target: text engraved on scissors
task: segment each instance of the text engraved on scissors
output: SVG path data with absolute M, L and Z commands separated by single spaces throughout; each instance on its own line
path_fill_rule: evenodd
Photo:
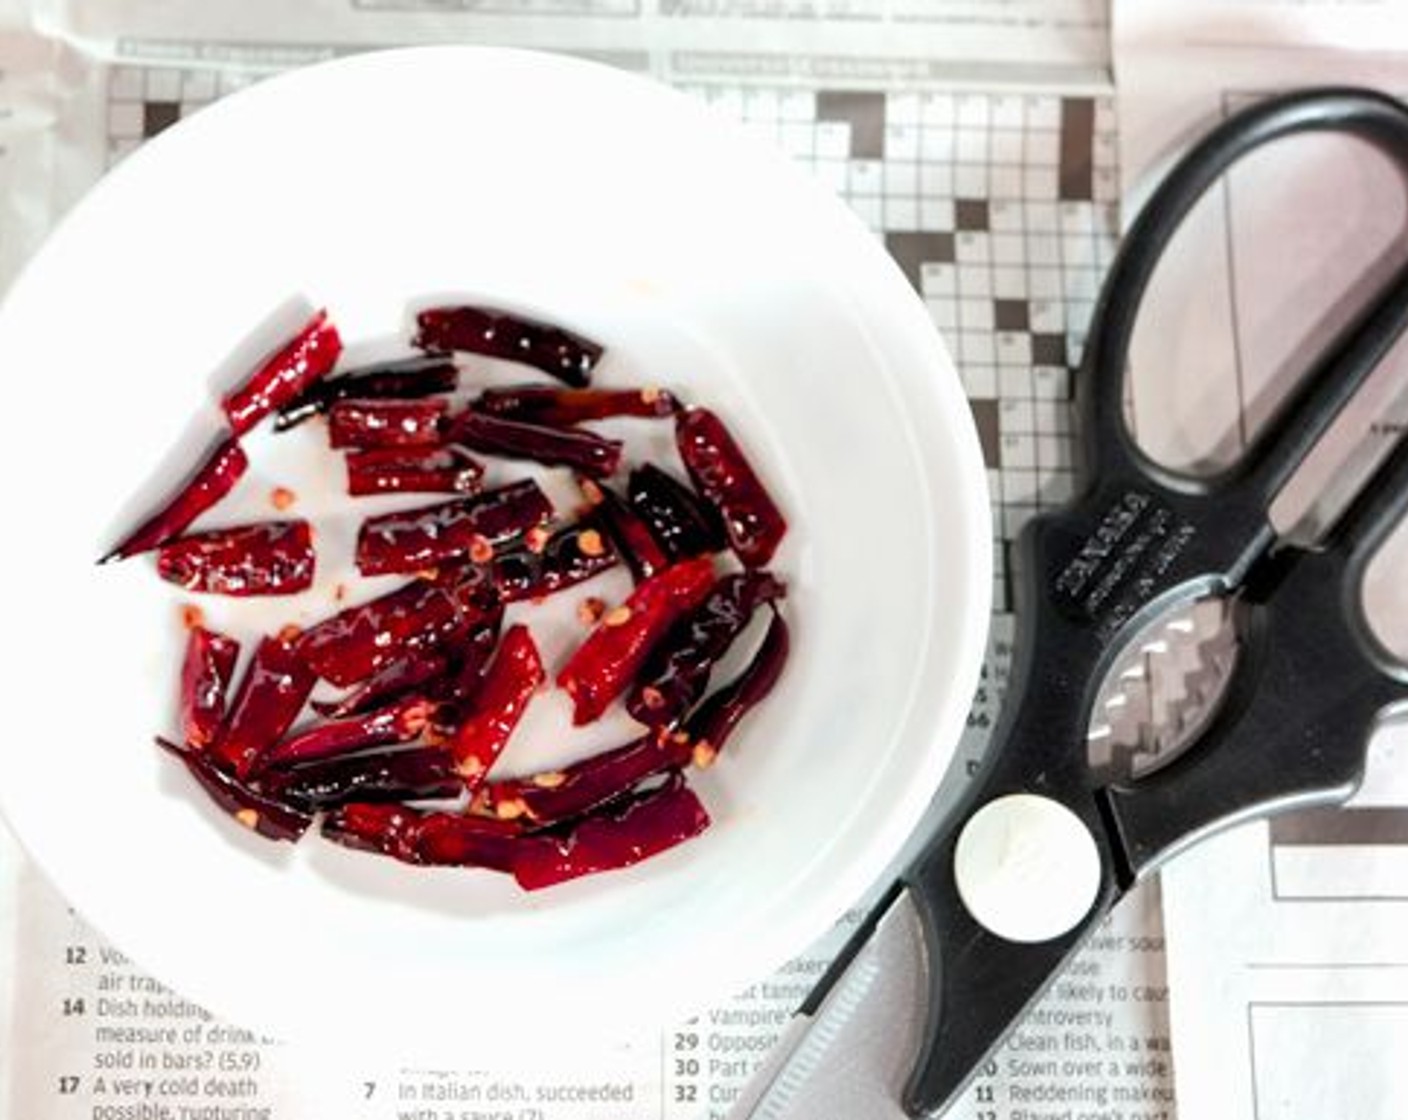
M 1148 495 L 1137 491 L 1129 491 L 1124 494 L 1104 516 L 1073 558 L 1058 575 L 1055 584 L 1056 590 L 1074 600 L 1078 600 L 1090 582 L 1101 570 L 1110 556 L 1153 499 Z

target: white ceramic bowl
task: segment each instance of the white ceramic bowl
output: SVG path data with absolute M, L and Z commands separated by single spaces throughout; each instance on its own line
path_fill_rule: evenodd
M 464 1059 L 561 1039 L 607 1039 L 681 1016 L 769 971 L 821 934 L 875 880 L 917 821 L 952 755 L 977 677 L 989 610 L 990 525 L 980 453 L 955 371 L 921 304 L 875 240 L 843 205 L 782 158 L 687 98 L 632 76 L 561 57 L 458 47 L 369 54 L 279 76 L 206 109 L 129 157 L 74 210 L 15 284 L 0 314 L 7 428 L 0 450 L 7 528 L 0 569 L 6 594 L 0 804 L 22 842 L 77 908 L 156 977 L 216 1012 L 282 1037 Z M 149 557 L 97 568 L 94 559 L 170 481 L 214 428 L 217 392 L 314 305 L 326 305 L 358 358 L 404 346 L 408 308 L 445 296 L 481 298 L 580 329 L 608 346 L 600 384 L 662 383 L 726 416 L 784 506 L 793 528 L 775 566 L 790 580 L 795 649 L 783 683 L 698 784 L 715 824 L 702 838 L 638 867 L 527 896 L 492 873 L 414 869 L 309 838 L 296 849 L 261 841 L 212 808 L 151 736 L 173 728 L 181 596 L 156 579 Z M 269 487 L 291 485 L 322 542 L 318 586 L 294 601 L 204 604 L 214 623 L 242 634 L 331 613 L 333 587 L 351 572 L 347 543 L 356 524 L 313 424 L 293 438 L 253 437 L 251 474 L 198 528 L 269 515 Z M 511 749 L 519 768 L 590 750 L 592 737 L 558 741 L 562 701 L 545 697 Z M 634 453 L 668 453 L 668 429 L 636 426 Z M 542 639 L 551 662 L 574 640 L 564 620 Z M 620 720 L 594 732 L 601 743 L 628 731 Z

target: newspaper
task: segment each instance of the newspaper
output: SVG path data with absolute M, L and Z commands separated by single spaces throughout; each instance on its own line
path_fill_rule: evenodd
M 1178 1091 L 1184 1114 L 1242 1120 L 1321 1116 L 1401 1117 L 1408 1088 L 1401 1056 L 1408 1051 L 1408 721 L 1400 712 L 1370 740 L 1364 785 L 1346 810 L 1312 810 L 1245 826 L 1199 846 L 1163 870 Z M 1405 178 L 1365 145 L 1340 137 L 1290 140 L 1250 159 L 1211 194 L 1157 282 L 1133 357 L 1136 409 L 1142 430 L 1172 462 L 1215 463 L 1236 452 L 1312 354 L 1402 257 Z M 1122 165 L 1128 197 L 1138 199 L 1185 140 L 1243 103 L 1277 89 L 1316 84 L 1357 84 L 1408 94 L 1408 24 L 1400 4 L 1146 2 L 1125 10 L 1118 24 Z M 1311 535 L 1339 503 L 1342 482 L 1352 485 L 1408 422 L 1408 347 L 1400 342 L 1327 443 L 1331 451 L 1294 480 L 1279 519 Z M 1378 637 L 1400 662 L 1408 659 L 1408 524 L 1387 540 L 1365 577 L 1364 607 Z M 1336 467 L 1346 446 L 1357 448 L 1345 470 Z M 1178 427 L 1155 420 L 1187 417 Z

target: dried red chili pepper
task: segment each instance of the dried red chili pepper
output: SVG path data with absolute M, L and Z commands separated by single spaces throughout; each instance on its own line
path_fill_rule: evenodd
M 189 629 L 181 676 L 180 701 L 180 720 L 184 742 L 191 748 L 204 748 L 214 737 L 225 715 L 227 694 L 233 675 L 239 652 L 239 642 L 198 625 Z
M 306 590 L 313 582 L 316 564 L 310 524 L 303 519 L 265 522 L 190 535 L 162 544 L 157 555 L 158 576 L 189 591 L 240 597 L 286 595 Z
M 565 466 L 594 477 L 603 477 L 615 472 L 621 462 L 623 443 L 580 429 L 566 429 L 505 419 L 468 410 L 460 413 L 450 421 L 448 438 L 478 452 L 505 458 L 529 460 L 549 466 Z
M 677 776 L 657 790 L 630 799 L 618 807 L 607 808 L 580 821 L 563 836 L 533 835 L 522 837 L 513 843 L 512 870 L 518 884 L 525 890 L 535 890 L 594 873 L 628 867 L 704 832 L 711 820 L 696 795 Z
M 415 696 L 399 700 L 382 709 L 341 720 L 319 723 L 298 734 L 282 739 L 260 754 L 248 773 L 254 776 L 273 766 L 285 766 L 343 755 L 375 747 L 407 743 L 418 737 L 429 722 L 434 705 L 423 697 Z
M 131 556 L 154 548 L 180 535 L 198 517 L 213 506 L 231 490 L 248 468 L 248 459 L 235 437 L 220 442 L 170 500 L 98 561 L 102 563 Z
M 265 637 L 256 648 L 243 676 L 226 718 L 207 749 L 221 767 L 241 778 L 247 777 L 258 761 L 289 729 L 299 714 L 315 682 L 314 675 L 291 642 L 278 637 Z
M 692 408 L 676 414 L 676 443 L 682 459 L 695 485 L 703 496 L 717 507 L 722 515 L 731 546 L 746 566 L 755 567 L 767 564 L 786 532 L 786 521 L 741 450 L 718 416 L 705 408 Z
M 789 627 L 774 605 L 772 618 L 762 644 L 748 665 L 735 680 L 708 697 L 685 721 L 684 731 L 694 746 L 695 762 L 706 766 L 725 744 L 742 718 L 770 693 L 785 667 L 790 645 Z
M 426 449 L 379 448 L 348 452 L 346 456 L 348 493 L 353 496 L 408 492 L 473 494 L 480 490 L 484 467 L 461 447 L 445 446 Z
M 218 806 L 244 826 L 269 839 L 296 842 L 312 823 L 312 815 L 301 807 L 253 789 L 222 769 L 205 752 L 190 750 L 157 736 L 158 745 L 181 760 L 191 774 Z
M 439 649 L 411 648 L 378 669 L 353 689 L 336 701 L 313 700 L 311 705 L 323 717 L 339 719 L 369 711 L 438 680 L 448 672 L 451 663 L 448 656 Z
M 675 397 L 666 390 L 651 387 L 634 389 L 569 389 L 533 384 L 485 389 L 472 404 L 476 412 L 514 420 L 551 426 L 571 426 L 582 422 L 618 417 L 658 418 L 672 415 L 680 406 Z
M 594 517 L 603 527 L 630 569 L 637 584 L 668 566 L 670 559 L 642 520 L 620 495 L 606 485 L 588 481 L 584 489 L 594 504 Z
M 527 627 L 516 624 L 505 633 L 467 714 L 446 743 L 454 758 L 459 772 L 471 790 L 484 778 L 506 745 L 533 695 L 547 678 L 538 650 Z
M 627 709 L 634 718 L 650 726 L 673 725 L 693 707 L 705 691 L 713 667 L 742 632 L 760 605 L 784 596 L 786 587 L 772 574 L 754 569 L 743 573 L 728 575 L 719 580 L 701 605 L 678 622 L 653 653 L 627 697 Z
M 593 368 L 603 353 L 602 347 L 591 340 L 558 327 L 511 313 L 482 307 L 457 306 L 433 308 L 420 312 L 417 317 L 418 330 L 412 344 L 424 349 L 460 351 L 523 362 L 576 387 L 586 387 Z
M 277 431 L 287 430 L 317 415 L 326 413 L 336 401 L 348 399 L 414 399 L 454 391 L 458 382 L 458 372 L 451 357 L 441 354 L 420 354 L 411 357 L 372 364 L 315 382 L 279 410 L 274 426 Z
M 425 571 L 445 565 L 488 561 L 493 557 L 492 547 L 549 520 L 554 510 L 536 482 L 524 480 L 471 497 L 370 518 L 360 528 L 356 548 L 356 565 L 360 573 L 367 576 Z
M 420 811 L 400 805 L 353 802 L 337 808 L 323 820 L 322 835 L 343 846 L 384 854 L 407 863 L 422 865 L 475 866 L 507 871 L 512 864 L 514 845 L 523 828 L 511 822 L 454 813 Z
M 413 800 L 432 800 L 458 797 L 463 791 L 463 783 L 456 771 L 451 756 L 443 749 L 426 747 L 338 757 L 265 772 L 261 778 L 262 789 L 286 802 L 322 811 L 352 802 L 383 803 Z
M 298 652 L 317 676 L 343 688 L 364 680 L 389 662 L 413 650 L 432 648 L 486 613 L 483 597 L 484 587 L 469 580 L 456 586 L 419 579 L 372 601 L 346 609 L 304 632 L 298 641 Z
M 704 599 L 713 583 L 712 561 L 707 556 L 680 562 L 637 586 L 624 605 L 608 610 L 590 636 L 579 647 L 558 675 L 557 682 L 574 701 L 574 724 L 584 724 L 598 718 L 613 699 L 629 686 L 655 645 L 681 615 L 692 610 Z
M 297 335 L 263 363 L 244 383 L 222 397 L 222 408 L 235 435 L 246 433 L 266 415 L 290 402 L 333 368 L 343 347 L 336 328 L 329 320 L 325 310 L 319 310 Z
M 484 671 L 498 645 L 503 613 L 501 607 L 496 607 L 471 624 L 464 632 L 453 637 L 445 643 L 445 651 L 451 660 L 447 672 L 433 685 L 432 692 L 436 699 L 448 702 L 442 705 L 440 711 L 449 715 L 458 723 L 459 712 L 455 709 L 472 701 L 482 687 Z M 451 733 L 447 728 L 441 737 Z M 441 721 L 437 718 L 437 731 Z
M 728 543 L 723 523 L 717 513 L 682 483 L 651 463 L 632 470 L 627 484 L 630 507 L 648 527 L 661 548 L 671 560 L 675 560 L 721 551 Z
M 353 448 L 362 449 L 435 447 L 445 443 L 445 431 L 450 411 L 449 402 L 443 397 L 409 400 L 387 399 L 344 399 L 332 404 L 328 414 L 330 447 L 337 449 Z
M 508 551 L 497 553 L 491 562 L 492 580 L 504 603 L 543 597 L 582 582 L 616 565 L 617 555 L 608 540 L 591 520 L 559 529 L 550 536 L 539 551 L 521 544 Z

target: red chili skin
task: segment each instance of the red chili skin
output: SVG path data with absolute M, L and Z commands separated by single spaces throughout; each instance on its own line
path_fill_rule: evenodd
M 524 480 L 464 499 L 368 518 L 360 528 L 356 548 L 356 566 L 364 576 L 420 572 L 469 561 L 486 562 L 492 557 L 492 547 L 551 519 L 553 509 L 548 499 L 533 480 Z
M 239 643 L 233 639 L 196 625 L 189 630 L 181 676 L 180 701 L 180 720 L 184 742 L 189 748 L 202 749 L 213 740 L 225 715 L 227 695 L 239 653 Z
M 436 447 L 444 442 L 445 425 L 449 414 L 449 403 L 444 397 L 412 400 L 380 399 L 347 399 L 336 402 L 329 410 L 329 445 L 334 449 L 356 448 L 361 449 Z
M 472 866 L 508 872 L 512 865 L 516 841 L 523 831 L 517 823 L 454 813 L 418 811 L 403 806 L 356 802 L 341 806 L 324 819 L 322 833 L 328 839 L 345 846 L 384 854 L 413 865 Z
M 446 446 L 426 449 L 376 448 L 349 452 L 346 457 L 349 496 L 410 492 L 474 494 L 481 490 L 484 466 L 459 447 Z
M 680 406 L 676 398 L 666 390 L 655 388 L 623 389 L 569 389 L 533 384 L 483 390 L 473 404 L 475 412 L 531 423 L 557 427 L 616 417 L 660 418 L 672 415 Z
M 645 525 L 667 557 L 674 560 L 720 551 L 727 547 L 728 541 L 723 521 L 716 510 L 705 502 L 686 485 L 653 464 L 646 464 L 630 472 L 628 483 L 629 507 Z
M 281 769 L 270 769 L 261 776 L 261 789 L 288 803 L 322 812 L 351 802 L 379 803 L 456 798 L 463 792 L 463 784 L 448 753 L 442 749 L 426 747 L 332 758 Z
M 240 386 L 223 396 L 222 407 L 235 436 L 241 435 L 253 428 L 263 417 L 292 401 L 333 368 L 341 352 L 342 344 L 335 326 L 329 321 L 325 310 L 319 310 L 297 335 L 266 361 Z
M 385 708 L 336 721 L 320 723 L 300 733 L 281 740 L 260 755 L 249 771 L 250 776 L 255 776 L 274 766 L 285 766 L 325 759 L 375 747 L 407 743 L 418 737 L 430 720 L 433 704 L 420 696 L 396 701 Z
M 541 598 L 582 582 L 617 565 L 618 558 L 607 537 L 589 520 L 556 530 L 539 550 L 520 545 L 510 550 L 496 554 L 491 562 L 492 580 L 504 603 Z
M 696 796 L 678 776 L 659 789 L 632 799 L 621 808 L 604 810 L 582 820 L 563 836 L 539 835 L 526 836 L 515 842 L 511 868 L 518 885 L 529 892 L 594 873 L 628 867 L 702 833 L 710 823 L 709 816 Z
M 256 649 L 239 685 L 226 719 L 209 746 L 208 751 L 220 767 L 242 779 L 248 777 L 264 753 L 271 749 L 288 730 L 301 711 L 315 682 L 315 677 L 292 643 L 276 637 L 265 637 Z
M 594 631 L 575 652 L 556 678 L 558 685 L 568 692 L 574 703 L 573 723 L 579 725 L 598 719 L 612 700 L 630 686 L 654 647 L 680 616 L 694 609 L 704 599 L 714 581 L 712 562 L 707 556 L 679 563 L 638 585 L 622 607 L 607 611 Z
M 327 411 L 337 401 L 347 399 L 412 399 L 452 392 L 458 385 L 458 372 L 452 360 L 446 355 L 422 354 L 407 358 L 381 362 L 317 381 L 280 409 L 274 425 L 275 431 L 284 431 Z
M 180 537 L 161 546 L 157 555 L 157 571 L 161 578 L 189 591 L 238 597 L 289 595 L 306 590 L 313 583 L 316 562 L 310 524 L 304 520 L 272 521 Z
M 505 747 L 532 697 L 547 678 L 538 650 L 528 629 L 516 624 L 505 633 L 495 657 L 484 677 L 469 713 L 454 731 L 447 743 L 460 774 L 471 791 L 482 781 Z
M 219 807 L 246 827 L 269 839 L 296 842 L 312 823 L 312 814 L 300 807 L 283 801 L 276 797 L 252 789 L 219 767 L 206 752 L 188 750 L 159 737 L 155 740 L 160 747 L 179 758 L 190 773 Z
M 413 345 L 427 350 L 467 352 L 521 362 L 533 366 L 573 387 L 585 387 L 603 350 L 599 344 L 561 328 L 514 314 L 483 307 L 456 306 L 427 309 L 419 313 Z
M 595 500 L 594 513 L 630 569 L 636 584 L 649 578 L 669 565 L 670 560 L 647 526 L 621 496 L 604 484 L 594 484 L 589 493 Z
M 700 493 L 720 510 L 732 549 L 746 566 L 759 567 L 768 563 L 786 532 L 787 524 L 780 510 L 767 492 L 739 446 L 718 417 L 706 408 L 691 408 L 676 415 L 676 441 L 681 458 Z
M 448 670 L 431 688 L 431 694 L 451 707 L 463 706 L 473 700 L 482 686 L 484 672 L 499 643 L 503 613 L 501 607 L 496 607 L 468 626 L 466 630 L 446 643 L 445 650 L 450 662 Z
M 442 652 L 434 649 L 413 648 L 385 664 L 355 688 L 336 701 L 313 701 L 312 706 L 320 715 L 332 719 L 341 719 L 372 710 L 444 677 L 450 666 L 449 658 Z
M 781 675 L 788 657 L 790 646 L 789 627 L 774 605 L 773 616 L 761 646 L 748 665 L 735 680 L 708 697 L 685 721 L 684 732 L 709 761 L 722 749 L 743 717 L 769 694 Z
M 783 597 L 786 587 L 774 576 L 764 571 L 751 570 L 722 577 L 699 608 L 679 620 L 657 647 L 627 697 L 627 709 L 636 720 L 651 726 L 673 726 L 696 704 L 706 688 L 713 667 L 743 631 L 760 605 Z
M 232 489 L 248 468 L 248 459 L 235 437 L 229 437 L 218 444 L 170 500 L 100 559 L 99 564 L 124 558 L 153 549 L 178 536 L 203 513 L 212 507 Z
M 580 429 L 566 429 L 505 419 L 471 411 L 460 412 L 450 423 L 448 438 L 480 453 L 506 458 L 530 460 L 548 466 L 566 466 L 591 477 L 604 477 L 615 472 L 621 464 L 623 443 Z
M 421 578 L 365 604 L 350 607 L 304 632 L 298 640 L 298 653 L 318 677 L 344 688 L 364 680 L 384 665 L 412 650 L 432 648 L 484 615 L 483 587 L 470 582 L 459 585 L 445 585 Z

